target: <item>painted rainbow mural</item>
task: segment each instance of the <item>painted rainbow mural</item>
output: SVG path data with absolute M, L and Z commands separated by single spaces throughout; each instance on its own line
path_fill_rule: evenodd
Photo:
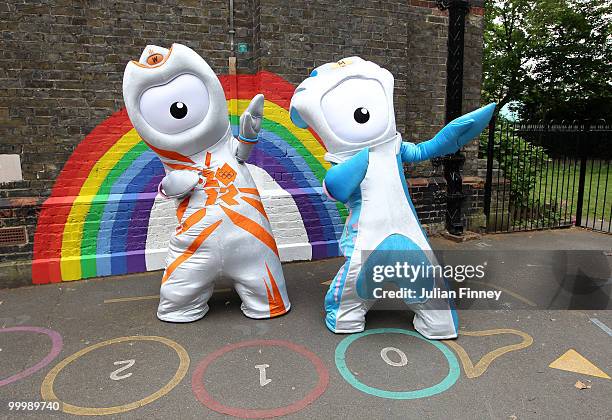
M 34 284 L 74 280 L 92 277 L 140 272 L 160 268 L 147 266 L 146 247 L 152 209 L 156 200 L 158 185 L 164 175 L 164 169 L 158 158 L 142 141 L 132 126 L 125 110 L 121 110 L 97 126 L 77 147 L 59 175 L 50 196 L 43 205 L 35 235 L 32 274 Z M 296 203 L 311 249 L 312 260 L 338 255 L 338 242 L 346 212 L 343 206 L 325 199 L 322 193 L 321 182 L 329 164 L 323 160 L 325 150 L 320 141 L 311 131 L 299 129 L 290 122 L 288 107 L 295 87 L 280 77 L 268 72 L 260 72 L 253 75 L 220 76 L 226 94 L 232 127 L 236 133 L 239 116 L 254 95 L 261 92 L 266 96 L 264 120 L 259 143 L 254 150 L 249 162 L 263 169 Z

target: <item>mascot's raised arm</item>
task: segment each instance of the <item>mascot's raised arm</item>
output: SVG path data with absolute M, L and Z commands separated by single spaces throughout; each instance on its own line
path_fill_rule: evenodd
M 412 266 L 437 264 L 409 196 L 402 163 L 428 159 L 457 151 L 482 131 L 487 126 L 496 105 L 492 104 L 455 120 L 442 129 L 433 139 L 417 144 L 403 142 L 396 130 L 393 102 L 394 78 L 389 71 L 358 57 L 350 57 L 335 63 L 328 63 L 317 68 L 295 90 L 290 109 L 292 121 L 301 128 L 310 127 L 319 135 L 327 149 L 326 159 L 334 165 L 325 175 L 324 188 L 330 198 L 345 203 L 350 211 L 340 245 L 346 261 L 332 282 L 325 299 L 326 325 L 332 331 L 338 333 L 352 333 L 364 330 L 366 313 L 374 302 L 372 274 L 374 268 L 408 261 Z M 426 275 L 408 282 L 408 287 L 416 292 L 415 296 L 404 300 L 415 313 L 414 326 L 423 336 L 433 339 L 447 339 L 457 337 L 458 321 L 452 302 L 446 299 L 428 299 L 421 297 L 421 290 L 446 289 L 445 278 Z M 400 282 L 396 277 L 390 281 Z
M 267 318 L 285 314 L 290 308 L 277 247 L 257 188 L 244 162 L 257 141 L 265 101 L 262 95 L 256 96 L 240 119 L 240 134 L 238 140 L 232 136 L 224 92 L 218 78 L 203 58 L 186 46 L 175 44 L 169 49 L 147 45 L 138 61 L 129 62 L 124 73 L 123 95 L 130 120 L 141 137 L 163 162 L 166 174 L 159 187 L 160 195 L 177 201 L 177 228 L 170 241 L 157 315 L 162 321 L 189 322 L 203 317 L 209 309 L 207 303 L 212 294 L 215 280 L 224 277 L 231 279 L 242 300 L 241 310 L 249 318 Z

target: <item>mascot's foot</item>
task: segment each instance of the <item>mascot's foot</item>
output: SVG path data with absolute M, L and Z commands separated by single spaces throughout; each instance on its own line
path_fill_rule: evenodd
M 270 311 L 262 312 L 258 312 L 248 308 L 243 303 L 241 306 L 241 310 L 246 317 L 252 319 L 267 319 L 279 317 L 285 315 L 289 312 L 291 308 L 291 304 L 288 304 L 284 312 L 272 313 L 271 315 Z
M 439 325 L 437 326 L 427 325 L 423 322 L 421 318 L 415 315 L 413 322 L 414 327 L 416 331 L 426 338 L 432 340 L 441 340 L 452 339 L 457 338 L 457 333 L 455 330 L 454 325 Z
M 336 322 L 335 324 L 326 317 L 326 327 L 332 332 L 336 334 L 346 334 L 359 333 L 364 331 L 365 327 L 365 323 L 353 322 Z
M 207 313 L 209 309 L 207 304 L 206 307 L 197 311 L 177 311 L 163 314 L 158 311 L 157 314 L 158 319 L 165 322 L 176 323 L 188 323 L 197 321 L 204 317 Z
M 455 333 L 444 335 L 434 335 L 427 333 L 426 332 L 415 327 L 415 330 L 418 332 L 423 336 L 428 339 L 433 340 L 439 340 L 456 339 L 457 337 L 457 333 Z

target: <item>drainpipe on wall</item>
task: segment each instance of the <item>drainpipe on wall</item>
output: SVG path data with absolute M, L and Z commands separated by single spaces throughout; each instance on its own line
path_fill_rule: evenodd
M 437 0 L 437 4 L 440 10 L 449 10 L 447 73 L 446 102 L 446 124 L 462 114 L 464 44 L 465 16 L 469 12 L 470 4 L 469 0 Z M 447 184 L 446 196 L 447 200 L 446 221 L 446 229 L 451 235 L 460 236 L 464 234 L 462 206 L 465 196 L 463 192 L 461 170 L 465 161 L 465 156 L 459 151 L 453 154 L 438 158 L 434 164 L 444 163 L 444 174 Z
M 230 40 L 230 56 L 228 60 L 228 72 L 230 76 L 230 99 L 238 98 L 237 85 L 237 76 L 235 48 L 235 41 L 234 12 L 234 0 L 229 0 L 229 28 L 228 32 Z M 233 115 L 237 115 L 237 101 L 233 101 L 232 108 L 230 111 Z
M 234 65 L 235 63 L 235 41 L 234 39 L 235 35 L 234 18 L 234 0 L 229 0 L 229 29 L 228 31 L 230 39 L 230 62 L 232 61 L 231 58 L 234 58 Z M 235 72 L 235 65 L 234 70 Z

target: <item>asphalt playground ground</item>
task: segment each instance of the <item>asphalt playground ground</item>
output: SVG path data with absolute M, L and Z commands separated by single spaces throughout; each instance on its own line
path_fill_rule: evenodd
M 238 295 L 222 283 L 209 302 L 211 309 L 204 319 L 188 324 L 162 323 L 155 316 L 161 272 L 49 285 L 0 290 L 0 418 L 73 418 L 80 414 L 122 418 L 174 419 L 239 417 L 336 418 L 368 419 L 391 418 L 515 419 L 566 418 L 611 419 L 612 406 L 612 356 L 612 313 L 611 296 L 612 236 L 575 229 L 485 236 L 481 240 L 458 244 L 435 238 L 431 241 L 434 249 L 454 249 L 472 252 L 509 252 L 506 264 L 514 268 L 488 289 L 502 290 L 502 304 L 489 308 L 467 307 L 459 309 L 460 337 L 452 342 L 430 342 L 414 332 L 410 311 L 373 310 L 368 315 L 365 334 L 333 335 L 324 326 L 323 299 L 329 283 L 342 263 L 341 259 L 287 264 L 283 267 L 293 308 L 287 315 L 269 320 L 255 321 L 242 316 Z M 582 290 L 577 309 L 547 309 L 542 286 L 543 271 L 559 269 L 530 261 L 546 250 L 566 250 L 571 266 L 573 251 L 596 250 L 600 255 L 598 267 L 589 266 L 572 278 L 572 288 L 563 284 L 553 293 L 556 301 L 575 303 L 570 290 Z M 10 410 L 10 402 L 58 401 L 55 406 L 28 410 Z M 589 282 L 586 292 L 580 284 Z

